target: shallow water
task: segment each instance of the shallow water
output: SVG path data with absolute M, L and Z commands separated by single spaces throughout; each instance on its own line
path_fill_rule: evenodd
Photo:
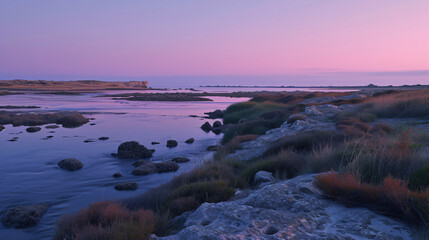
M 191 169 L 208 158 L 207 146 L 218 142 L 222 136 L 203 132 L 199 127 L 206 121 L 213 122 L 213 120 L 189 117 L 189 115 L 203 116 L 204 112 L 222 109 L 235 102 L 249 100 L 244 98 L 212 97 L 213 102 L 134 102 L 94 97 L 102 93 L 91 93 L 78 96 L 48 95 L 33 94 L 0 96 L 0 105 L 33 105 L 43 107 L 39 109 L 30 109 L 21 111 L 57 111 L 61 110 L 86 112 L 85 117 L 96 118 L 90 122 L 96 125 L 86 124 L 82 127 L 70 129 L 63 128 L 49 129 L 42 127 L 41 131 L 34 133 L 27 133 L 24 127 L 13 127 L 9 124 L 0 134 L 0 216 L 9 207 L 20 205 L 48 202 L 50 206 L 47 212 L 36 226 L 25 229 L 6 228 L 0 223 L 0 239 L 49 239 L 53 237 L 55 221 L 63 214 L 73 212 L 95 201 L 119 199 L 137 195 L 168 181 L 173 177 Z M 122 160 L 111 157 L 111 153 L 116 152 L 120 142 L 135 140 L 148 147 L 156 150 L 152 159 L 154 161 L 168 160 L 174 157 L 183 156 L 191 158 L 191 162 L 181 164 L 178 172 L 138 176 L 131 175 L 133 160 Z M 57 162 L 71 156 L 84 162 L 84 168 L 78 171 L 70 172 L 57 168 Z M 116 191 L 113 187 L 117 182 L 136 181 L 140 187 L 135 191 Z M 168 149 L 165 144 L 168 139 L 175 139 L 180 143 L 176 148 Z M 196 141 L 192 144 L 185 144 L 184 141 L 192 136 Z M 111 176 L 116 172 L 122 173 L 123 177 L 116 179 Z M 99 141 L 98 138 L 104 136 L 110 137 L 108 141 Z M 151 141 L 160 141 L 160 145 L 150 146 Z M 6 141 L 14 137 L 19 137 L 16 142 Z M 84 143 L 86 139 L 94 139 L 96 142 Z M 42 139 L 50 135 L 54 137 L 47 140 Z M 109 91 L 108 93 L 118 93 L 118 91 Z

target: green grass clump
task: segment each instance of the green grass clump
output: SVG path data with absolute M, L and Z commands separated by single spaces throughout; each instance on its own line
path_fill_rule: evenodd
M 265 113 L 274 111 L 285 110 L 285 105 L 283 104 L 274 103 L 266 102 L 262 103 L 252 102 L 244 102 L 242 103 L 237 103 L 232 105 L 226 109 L 223 120 L 224 124 L 237 123 L 241 120 L 239 119 L 255 120 L 259 119 L 261 115 Z
M 270 120 L 258 120 L 248 121 L 229 127 L 224 134 L 223 138 L 222 139 L 222 144 L 226 144 L 227 143 L 232 139 L 237 136 L 246 135 L 261 135 L 265 134 L 268 130 L 280 127 L 284 122 L 284 120 L 282 119 L 274 119 Z
M 409 183 L 413 188 L 424 189 L 428 187 L 429 187 L 429 164 L 420 168 L 412 174 L 410 178 Z

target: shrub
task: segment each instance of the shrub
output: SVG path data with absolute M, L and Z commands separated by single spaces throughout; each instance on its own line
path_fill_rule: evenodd
M 172 195 L 174 199 L 181 199 L 185 197 L 192 197 L 201 204 L 203 202 L 216 202 L 225 201 L 235 193 L 235 189 L 228 185 L 230 184 L 224 181 L 216 180 L 217 181 L 200 182 L 187 184 L 180 187 L 175 190 Z
M 428 193 L 410 191 L 407 187 L 406 183 L 398 179 L 393 178 L 389 176 L 384 179 L 380 185 L 361 184 L 356 177 L 351 174 L 338 174 L 332 172 L 318 175 L 316 179 L 316 185 L 326 193 L 340 201 L 346 203 L 365 206 L 390 216 L 398 217 L 409 223 L 419 226 L 423 225 L 427 226 L 429 214 L 429 197 Z
M 389 126 L 385 124 L 377 124 L 375 125 L 371 128 L 370 133 L 381 134 L 389 134 L 393 133 L 393 129 Z
M 420 168 L 411 175 L 409 182 L 411 187 L 418 189 L 424 189 L 428 187 L 429 187 L 429 164 Z
M 246 134 L 248 135 L 239 135 L 235 136 L 225 144 L 215 153 L 214 158 L 217 159 L 221 159 L 225 157 L 227 155 L 231 153 L 234 153 L 239 147 L 240 143 L 254 140 L 260 135 L 250 134 Z
M 230 127 L 226 130 L 222 139 L 222 144 L 226 144 L 227 143 L 233 138 L 236 136 L 245 135 L 261 135 L 265 134 L 267 130 L 280 127 L 282 123 L 283 125 L 284 120 L 274 119 L 272 120 L 259 120 L 247 121 L 243 123 L 235 125 Z
M 154 229 L 156 221 L 156 219 L 152 211 L 142 210 L 133 212 L 124 208 L 117 203 L 111 202 L 98 202 L 90 205 L 87 209 L 83 209 L 75 214 L 64 215 L 57 223 L 56 228 L 56 234 L 54 239 L 111 239 L 115 240 L 136 239 L 147 239 Z
M 276 103 L 264 102 L 265 103 L 247 102 L 243 102 L 241 103 L 237 103 L 230 106 L 225 111 L 223 120 L 224 124 L 234 123 L 238 123 L 240 119 L 244 118 L 248 120 L 255 120 L 259 119 L 262 114 L 270 112 L 277 111 L 285 110 L 285 105 Z

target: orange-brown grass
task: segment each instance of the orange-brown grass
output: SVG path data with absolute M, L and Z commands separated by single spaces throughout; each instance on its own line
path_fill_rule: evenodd
M 342 202 L 350 204 L 369 207 L 386 215 L 398 217 L 405 221 L 417 226 L 427 226 L 429 219 L 429 188 L 424 192 L 418 192 L 412 191 L 407 188 L 407 183 L 389 176 L 384 179 L 380 185 L 374 185 L 362 183 L 352 174 L 337 174 L 333 172 L 318 175 L 316 179 L 316 185 L 329 195 Z
M 124 208 L 117 203 L 113 202 L 98 202 L 90 205 L 88 208 L 80 210 L 78 213 L 65 215 L 57 222 L 55 239 L 77 239 L 109 239 L 116 240 L 139 239 L 147 239 L 154 229 L 156 221 L 154 214 L 150 211 L 146 210 L 130 211 Z
M 364 110 L 375 114 L 379 117 L 414 117 L 429 118 L 429 89 L 422 89 L 420 90 L 414 90 L 397 92 L 389 94 L 380 95 L 375 97 L 369 98 L 364 102 L 363 109 Z

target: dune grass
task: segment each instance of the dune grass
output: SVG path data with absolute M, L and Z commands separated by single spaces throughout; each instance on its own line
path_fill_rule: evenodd
M 253 120 L 257 120 L 263 114 L 268 112 L 285 110 L 286 105 L 277 103 L 269 102 L 261 102 L 263 103 L 255 102 L 243 102 L 241 103 L 237 103 L 230 106 L 225 111 L 223 120 L 224 124 L 237 123 L 242 119 Z

